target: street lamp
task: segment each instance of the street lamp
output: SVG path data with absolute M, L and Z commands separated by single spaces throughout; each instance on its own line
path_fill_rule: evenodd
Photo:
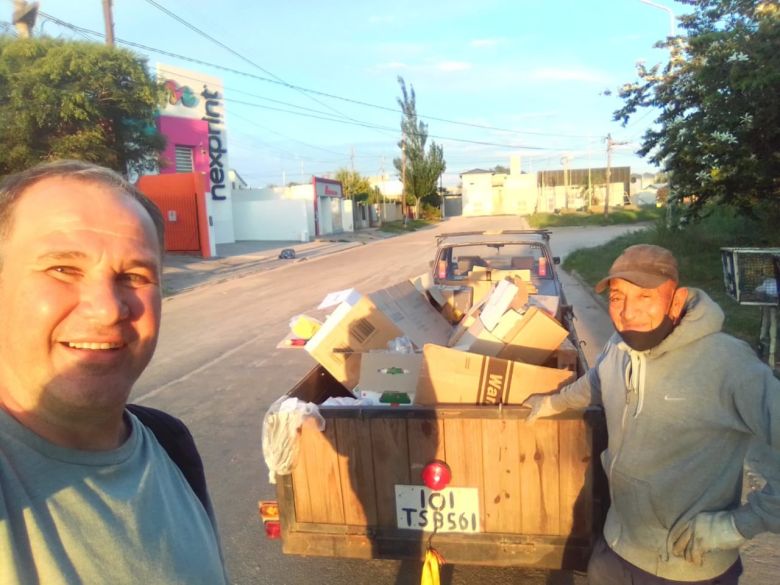
M 666 12 L 669 16 L 670 66 L 671 69 L 675 51 L 672 44 L 673 40 L 676 35 L 676 17 L 671 8 L 654 2 L 650 0 L 640 0 L 642 3 Z M 672 199 L 671 180 L 672 178 L 670 172 L 667 178 L 668 193 L 666 202 L 667 218 L 666 217 L 667 227 L 671 228 L 672 220 L 672 208 L 673 204 Z
M 656 8 L 664 11 L 668 13 L 670 22 L 669 23 L 669 36 L 672 37 L 676 36 L 676 17 L 673 11 L 668 7 L 654 2 L 650 0 L 639 0 L 643 3 Z

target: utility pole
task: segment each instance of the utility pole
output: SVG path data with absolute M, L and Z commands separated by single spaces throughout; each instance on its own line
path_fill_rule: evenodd
M 405 133 L 402 138 L 402 183 L 401 202 L 401 206 L 403 218 L 403 225 L 407 225 L 406 200 L 406 162 L 405 139 Z
M 114 30 L 112 8 L 112 0 L 103 0 L 103 8 L 105 27 L 105 35 L 106 45 L 113 47 L 115 45 L 114 40 Z
M 39 5 L 37 1 L 29 3 L 24 0 L 14 0 L 14 10 L 12 14 L 12 22 L 17 32 L 18 38 L 30 38 L 32 35 L 32 30 L 35 24 Z
M 628 144 L 625 142 L 617 142 L 612 140 L 611 133 L 606 136 L 607 148 L 607 156 L 606 179 L 606 195 L 604 205 L 604 218 L 608 218 L 608 214 L 610 195 L 611 171 L 611 155 L 613 146 Z
M 560 161 L 564 168 L 564 177 L 565 203 L 564 207 L 568 210 L 569 206 L 569 166 L 570 158 L 568 154 L 562 157 Z

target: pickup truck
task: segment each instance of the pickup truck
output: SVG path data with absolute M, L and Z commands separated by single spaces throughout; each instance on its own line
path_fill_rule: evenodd
M 283 552 L 288 554 L 367 559 L 422 559 L 431 543 L 449 563 L 526 567 L 540 569 L 583 570 L 606 513 L 608 493 L 598 458 L 606 443 L 605 423 L 601 409 L 572 412 L 526 424 L 527 408 L 517 405 L 438 404 L 434 406 L 341 406 L 320 408 L 326 429 L 304 424 L 300 432 L 298 461 L 290 475 L 277 475 L 277 501 Z M 523 270 L 540 295 L 556 299 L 555 310 L 573 345 L 579 349 L 571 313 L 554 270 L 560 260 L 550 254 L 548 231 L 516 231 L 499 233 L 475 232 L 439 236 L 432 266 L 432 279 L 443 287 L 481 287 L 509 272 Z M 330 397 L 353 395 L 321 366 L 316 366 L 288 392 L 289 396 L 320 404 Z M 425 487 L 422 476 L 427 466 L 444 462 L 451 473 L 451 483 L 441 491 Z M 583 355 L 578 350 L 575 369 L 578 377 L 588 368 Z

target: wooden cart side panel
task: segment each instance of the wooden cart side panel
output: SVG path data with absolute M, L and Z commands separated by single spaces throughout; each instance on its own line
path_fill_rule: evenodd
M 592 430 L 585 420 L 559 420 L 560 462 L 561 475 L 560 482 L 560 534 L 587 537 L 593 530 L 593 502 L 594 496 L 593 441 Z
M 293 482 L 296 507 L 296 518 L 298 522 L 341 524 L 345 523 L 338 455 L 335 448 L 336 440 L 334 425 L 327 425 L 324 431 L 320 431 L 315 424 L 304 423 L 301 428 L 299 461 L 294 474 Z M 313 484 L 306 478 L 321 478 L 318 482 Z
M 377 508 L 377 526 L 395 528 L 397 524 L 395 505 L 395 484 L 410 484 L 408 450 L 408 442 L 406 421 L 401 418 L 377 418 L 370 420 L 371 437 Z
M 519 446 L 519 470 L 522 493 L 522 532 L 528 534 L 559 535 L 560 516 L 559 479 L 560 475 L 559 456 L 558 422 L 549 420 L 539 420 L 532 424 L 521 421 L 515 421 L 518 426 Z
M 371 447 L 371 434 L 369 426 L 363 421 L 356 419 L 334 418 L 329 421 L 335 426 L 338 455 L 341 490 L 346 524 L 354 526 L 375 526 L 377 522 L 377 511 Z
M 444 421 L 445 452 L 444 457 L 452 472 L 452 487 L 476 487 L 480 496 L 480 531 L 485 531 L 485 515 L 483 463 L 483 446 L 482 423 L 479 419 L 449 419 Z
M 444 459 L 444 425 L 442 420 L 436 419 L 408 419 L 407 425 L 409 456 L 409 476 L 411 485 L 423 485 L 421 473 L 425 465 L 435 459 Z
M 482 420 L 484 493 L 485 509 L 485 531 L 490 532 L 522 533 L 522 506 L 519 469 L 519 451 L 518 420 Z

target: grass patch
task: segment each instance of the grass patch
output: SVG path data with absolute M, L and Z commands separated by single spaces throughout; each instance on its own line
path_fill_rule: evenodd
M 576 270 L 588 284 L 594 285 L 607 273 L 613 261 L 628 246 L 640 243 L 648 243 L 663 246 L 673 252 L 679 263 L 681 284 L 702 289 L 720 305 L 726 316 L 723 330 L 750 343 L 754 348 L 757 344 L 760 326 L 761 312 L 760 307 L 740 305 L 725 293 L 720 248 L 734 246 L 754 246 L 761 247 L 780 246 L 780 233 L 763 222 L 735 217 L 724 211 L 719 211 L 699 223 L 680 230 L 668 230 L 662 221 L 658 221 L 653 228 L 624 235 L 599 247 L 580 249 L 569 255 L 564 262 L 564 268 L 569 271 Z
M 402 221 L 383 222 L 382 226 L 379 229 L 379 231 L 395 234 L 412 232 L 440 223 L 436 220 L 418 219 L 413 219 L 408 221 L 405 226 Z
M 528 217 L 529 225 L 534 228 L 580 226 L 602 226 L 652 221 L 656 221 L 665 215 L 665 208 L 647 207 L 626 207 L 618 209 L 610 210 L 608 217 L 604 219 L 603 212 L 597 211 L 586 212 L 582 211 L 574 212 L 562 212 L 558 214 L 544 213 L 537 213 Z

